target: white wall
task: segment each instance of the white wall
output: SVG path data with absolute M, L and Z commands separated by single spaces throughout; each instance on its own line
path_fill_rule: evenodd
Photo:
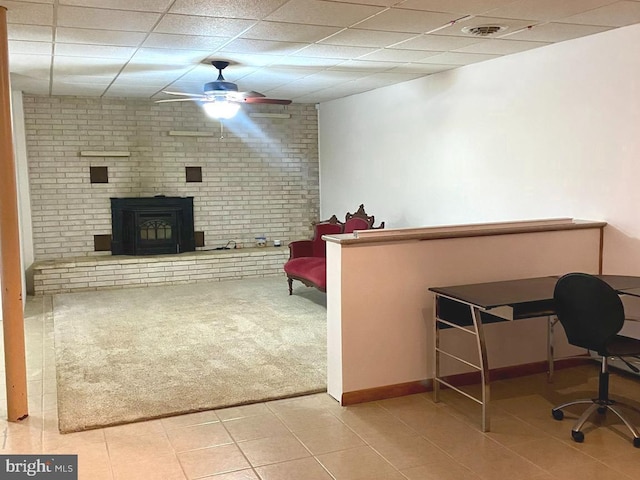
M 16 170 L 16 177 L 18 201 L 19 226 L 20 232 L 23 292 L 27 291 L 25 270 L 29 268 L 33 262 L 33 246 L 31 233 L 29 189 L 24 130 L 24 121 L 22 105 L 22 93 L 18 91 L 11 91 L 11 105 L 14 155 Z M 23 303 L 26 302 L 26 295 L 23 294 Z M 0 320 L 2 320 L 2 310 L 0 307 Z M 0 288 L 2 286 L 0 277 Z
M 604 260 L 606 273 L 640 273 L 640 226 L 639 218 L 640 182 L 640 57 L 636 52 L 640 41 L 640 24 L 472 65 L 368 93 L 321 104 L 320 114 L 321 217 L 346 211 L 363 202 L 368 212 L 391 227 L 451 224 L 553 217 L 569 217 L 607 221 Z
M 31 212 L 29 179 L 25 135 L 25 124 L 23 112 L 22 91 L 12 91 L 12 108 L 14 145 L 14 153 L 16 168 L 19 222 L 21 251 L 21 256 L 23 284 L 23 292 L 29 291 L 30 287 L 26 283 L 29 276 L 25 274 L 26 270 L 30 270 L 34 260 L 34 254 L 31 219 Z M 23 295 L 23 301 L 26 301 L 26 295 Z

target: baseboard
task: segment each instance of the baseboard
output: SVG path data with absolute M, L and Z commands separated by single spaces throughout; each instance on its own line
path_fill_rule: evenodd
M 432 379 L 383 386 L 343 393 L 340 404 L 344 406 L 426 392 L 432 391 Z M 490 370 L 490 377 L 491 381 L 501 380 L 548 372 L 548 365 L 546 361 L 500 368 Z M 480 382 L 480 372 L 472 372 L 454 375 L 443 378 L 450 384 L 457 387 Z M 555 360 L 554 369 L 559 370 L 581 365 L 592 359 L 588 356 Z

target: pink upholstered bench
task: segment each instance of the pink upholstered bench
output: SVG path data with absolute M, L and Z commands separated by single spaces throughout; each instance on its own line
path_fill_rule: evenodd
M 365 213 L 364 205 L 361 205 L 355 214 L 347 213 L 344 222 L 340 222 L 335 215 L 328 220 L 314 224 L 314 237 L 310 240 L 304 240 L 294 241 L 289 244 L 290 258 L 284 265 L 284 270 L 287 275 L 290 296 L 293 292 L 292 288 L 293 280 L 297 280 L 309 287 L 314 287 L 321 291 L 326 293 L 326 244 L 322 237 L 324 235 L 347 233 L 352 233 L 357 230 L 365 230 L 373 228 L 384 228 L 384 221 L 377 227 L 373 227 L 374 216 L 369 216 Z

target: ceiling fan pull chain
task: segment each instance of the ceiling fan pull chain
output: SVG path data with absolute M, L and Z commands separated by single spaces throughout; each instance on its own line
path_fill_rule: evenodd
M 223 122 L 224 121 L 220 120 L 220 135 L 219 139 L 224 139 L 223 130 Z

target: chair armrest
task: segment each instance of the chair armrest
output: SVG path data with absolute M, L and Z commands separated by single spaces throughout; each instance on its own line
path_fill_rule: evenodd
M 309 257 L 313 256 L 313 245 L 311 240 L 297 240 L 289 243 L 290 259 L 302 257 Z

